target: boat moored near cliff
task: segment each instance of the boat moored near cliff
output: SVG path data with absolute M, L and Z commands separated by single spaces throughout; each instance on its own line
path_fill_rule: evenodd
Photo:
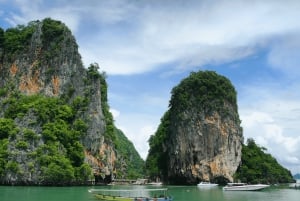
M 261 190 L 270 186 L 271 185 L 261 184 L 254 184 L 250 185 L 252 184 L 240 183 L 228 183 L 224 188 L 223 186 L 223 190 L 228 191 L 256 191 Z
M 159 188 L 153 188 L 155 189 L 117 189 L 119 190 L 113 189 L 89 189 L 88 191 L 93 194 L 95 195 L 95 197 L 101 200 L 108 201 L 172 201 L 173 199 L 171 195 L 170 197 L 167 193 L 168 189 L 166 188 L 157 189 Z
M 218 184 L 207 182 L 200 182 L 200 183 L 196 185 L 200 188 L 208 188 L 217 187 L 218 185 Z

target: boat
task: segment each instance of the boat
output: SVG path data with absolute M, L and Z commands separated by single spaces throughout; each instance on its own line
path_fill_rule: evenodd
M 291 183 L 293 184 L 289 184 L 289 188 L 293 188 L 298 189 L 300 188 L 300 183 Z
M 131 184 L 136 185 L 143 185 L 147 184 L 148 180 L 146 179 L 138 179 L 133 183 Z
M 95 195 L 95 197 L 101 200 L 108 201 L 172 201 L 173 199 L 172 197 L 167 194 L 168 189 L 167 188 L 163 188 L 159 189 L 158 188 L 154 188 L 154 189 L 106 189 L 89 189 L 88 191 L 93 194 Z
M 164 184 L 161 182 L 150 182 L 146 184 L 149 185 L 160 186 Z
M 296 183 L 293 183 L 289 184 L 289 188 L 291 188 L 300 189 L 300 180 L 296 180 Z
M 215 183 L 205 182 L 199 182 L 201 183 L 197 184 L 198 187 L 203 188 L 209 188 L 216 187 L 219 185 Z
M 261 184 L 254 184 L 238 183 L 228 183 L 224 188 L 223 186 L 223 190 L 228 191 L 256 191 L 261 190 L 270 186 L 271 185 Z

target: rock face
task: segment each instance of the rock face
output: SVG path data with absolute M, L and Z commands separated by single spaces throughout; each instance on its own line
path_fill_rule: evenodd
M 103 106 L 107 105 L 106 84 L 98 73 L 98 64 L 92 64 L 89 70 L 85 69 L 81 61 L 81 57 L 78 51 L 78 47 L 74 38 L 70 31 L 62 22 L 46 19 L 41 22 L 39 21 L 29 23 L 27 27 L 21 26 L 10 30 L 6 30 L 5 40 L 3 40 L 3 29 L 0 30 L 0 89 L 6 89 L 8 92 L 13 91 L 19 91 L 23 94 L 28 95 L 40 94 L 49 97 L 55 97 L 63 99 L 70 104 L 74 103 L 75 99 L 82 98 L 87 105 L 83 111 L 77 111 L 77 117 L 83 119 L 87 125 L 87 131 L 80 140 L 84 148 L 85 160 L 93 169 L 95 175 L 99 175 L 103 178 L 111 175 L 118 170 L 119 165 L 118 160 L 123 160 L 121 154 L 117 151 L 113 142 L 104 135 L 107 133 L 107 114 L 104 114 L 104 110 Z M 36 145 L 29 150 L 20 152 L 16 155 L 18 159 L 10 158 L 19 164 L 20 169 L 23 172 L 22 177 L 5 173 L 1 178 L 1 183 L 21 183 L 38 184 L 38 178 L 42 176 L 37 164 L 35 172 L 29 172 L 28 165 L 19 163 L 28 160 L 28 151 L 34 151 L 45 143 L 41 139 Z M 41 134 L 43 128 L 38 124 L 33 127 L 29 125 L 33 118 L 39 121 L 32 113 L 28 112 L 24 117 L 13 120 L 19 129 L 29 128 L 39 135 Z M 13 139 L 9 138 L 8 152 L 11 153 L 16 149 L 14 145 Z M 0 111 L 0 118 L 4 117 L 5 110 Z M 0 97 L 0 103 L 4 102 L 7 97 Z M 14 38 L 19 31 L 18 39 Z
M 185 121 L 171 126 L 175 136 L 170 138 L 169 144 L 167 145 L 169 152 L 169 175 L 170 179 L 177 183 L 178 178 L 185 178 L 187 183 L 193 183 L 199 180 L 209 181 L 214 180 L 218 177 L 224 177 L 231 181 L 234 174 L 241 160 L 241 144 L 242 140 L 240 135 L 241 131 L 240 127 L 235 124 L 233 120 L 229 118 L 223 118 L 216 112 L 208 116 L 190 111 L 186 111 L 185 115 L 190 117 Z
M 242 131 L 236 105 L 236 93 L 234 88 L 228 79 L 213 72 L 208 71 L 200 72 L 192 74 L 173 89 L 170 104 L 170 108 L 163 119 L 161 124 L 165 124 L 164 134 L 160 134 L 162 140 L 162 155 L 166 162 L 161 171 L 166 175 L 160 175 L 171 184 L 194 184 L 200 181 L 208 181 L 221 182 L 225 180 L 233 181 L 233 175 L 237 169 L 240 163 L 243 138 Z M 151 156 L 151 138 L 149 155 Z

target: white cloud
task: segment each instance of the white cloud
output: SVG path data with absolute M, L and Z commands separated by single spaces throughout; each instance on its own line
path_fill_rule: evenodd
M 118 118 L 120 114 L 120 111 L 116 110 L 117 109 L 110 108 L 110 112 L 112 113 L 114 119 Z
M 133 14 L 136 8 L 134 4 L 130 3 L 130 1 L 124 0 L 120 1 L 120 0 L 101 1 L 97 0 L 93 0 L 92 2 L 82 1 L 78 1 L 76 6 L 81 7 L 81 11 L 86 14 L 89 15 L 89 19 L 92 19 L 105 24 L 113 24 L 118 23 L 122 21 L 126 21 L 130 19 L 130 18 L 135 16 Z
M 64 21 L 79 37 L 81 54 L 86 65 L 93 62 L 98 62 L 108 74 L 124 74 L 141 73 L 157 68 L 166 63 L 178 63 L 179 67 L 190 67 L 214 63 L 230 61 L 247 56 L 255 51 L 256 46 L 264 45 L 269 42 L 275 37 L 282 37 L 286 34 L 294 33 L 296 41 L 300 28 L 300 12 L 300 1 L 275 1 L 271 3 L 263 1 L 218 1 L 191 1 L 187 3 L 182 1 L 150 2 L 145 1 L 137 2 L 115 0 L 111 1 L 75 1 L 71 4 L 67 1 L 55 1 L 51 3 L 45 1 L 38 0 L 34 1 L 15 1 L 21 13 L 12 13 L 11 18 L 7 19 L 13 25 L 47 17 L 55 18 Z M 298 60 L 288 60 L 293 53 L 290 47 L 294 47 L 296 55 L 299 51 L 299 45 L 295 46 L 295 42 L 289 45 L 275 42 L 274 48 L 270 55 L 270 62 L 276 66 L 294 66 Z M 85 22 L 92 24 L 92 29 L 85 30 Z M 90 41 L 83 41 L 88 37 Z
M 110 102 L 117 106 L 119 111 L 117 116 L 114 115 L 116 126 L 124 132 L 130 141 L 132 141 L 135 147 L 143 159 L 146 159 L 148 152 L 149 147 L 148 140 L 152 134 L 154 134 L 160 122 L 163 112 L 167 110 L 169 97 L 169 93 L 164 91 L 164 86 L 161 86 L 160 89 L 155 89 L 157 94 L 148 92 L 141 92 L 137 90 L 134 86 L 126 86 L 126 84 L 123 84 L 120 90 L 124 93 L 116 94 L 109 93 L 109 97 Z M 129 95 L 126 96 L 123 91 L 126 91 Z
M 71 4 L 62 1 L 55 6 L 55 2 L 49 2 L 41 0 L 16 0 L 11 4 L 16 6 L 18 12 L 10 12 L 8 17 L 6 17 L 6 21 L 13 26 L 20 24 L 26 24 L 31 21 L 37 20 L 41 20 L 45 18 L 50 17 L 56 20 L 59 20 L 63 22 L 74 32 L 78 30 L 81 18 L 81 7 L 77 7 L 73 6 L 75 4 Z
M 295 96 L 287 95 L 299 90 L 298 85 L 289 85 L 289 87 L 273 85 L 267 83 L 249 86 L 244 88 L 241 96 L 240 94 L 239 111 L 245 138 L 253 138 L 260 145 L 266 147 L 271 154 L 280 161 L 281 164 L 291 169 L 295 173 L 300 171 L 300 135 L 299 137 L 300 129 L 299 124 L 300 100 L 299 96 Z M 251 96 L 251 100 L 247 98 Z
M 300 162 L 299 158 L 295 157 L 293 157 L 287 156 L 286 159 L 286 161 L 292 164 L 299 165 L 300 163 Z
M 273 1 L 272 4 L 259 1 L 252 2 L 246 1 L 221 1 L 217 3 L 212 3 L 204 1 L 199 3 L 195 1 L 185 4 L 180 1 L 159 4 L 153 3 L 154 2 L 135 4 L 134 9 L 129 10 L 137 16 L 135 20 L 128 14 L 124 17 L 130 17 L 128 24 L 131 29 L 129 30 L 124 29 L 125 33 L 111 33 L 111 39 L 109 44 L 105 43 L 105 48 L 100 48 L 104 40 L 101 34 L 96 34 L 93 41 L 100 41 L 95 43 L 92 49 L 96 55 L 100 55 L 103 57 L 102 62 L 108 73 L 113 74 L 125 74 L 140 73 L 152 70 L 166 63 L 176 63 L 181 67 L 189 68 L 195 66 L 230 61 L 244 57 L 254 52 L 257 46 L 261 46 L 272 41 L 270 40 L 276 37 L 291 32 L 299 32 L 300 26 L 300 22 L 297 20 L 300 16 L 299 12 L 300 4 L 296 1 L 289 1 L 289 3 L 278 1 Z M 97 59 L 97 56 L 93 56 L 86 60 L 86 64 Z M 88 54 L 83 54 L 84 58 Z
M 125 133 L 129 140 L 133 142 L 136 149 L 139 153 L 142 158 L 146 159 L 148 152 L 149 147 L 148 142 L 149 137 L 155 132 L 158 124 L 156 115 L 155 115 L 127 113 L 125 114 L 120 116 L 116 118 L 117 121 L 115 125 Z
M 268 57 L 269 62 L 273 68 L 281 70 L 284 73 L 294 77 L 298 77 L 300 74 L 300 66 L 299 62 L 300 48 L 300 44 L 299 31 L 298 33 L 291 35 L 289 35 L 282 39 L 277 42 L 273 47 Z
M 257 119 L 252 122 L 248 121 L 247 117 L 243 116 L 246 114 L 241 115 L 243 129 L 245 138 L 252 138 L 261 146 L 266 147 L 271 154 L 280 161 L 283 166 L 290 168 L 289 164 L 293 161 L 295 165 L 297 165 L 295 169 L 292 169 L 293 172 L 298 172 L 300 169 L 300 151 L 299 147 L 300 141 L 300 137 L 297 136 L 298 133 L 291 133 L 284 129 L 286 122 L 282 121 L 276 122 L 271 115 L 266 113 L 258 112 L 261 114 L 257 116 L 255 115 L 259 113 L 255 112 L 250 112 L 247 116 L 249 115 L 253 117 L 257 117 Z M 298 132 L 300 131 L 300 128 L 298 128 Z M 264 119 L 260 118 L 264 116 Z
M 267 114 L 262 112 L 256 111 L 254 111 L 249 114 L 249 113 L 245 116 L 243 118 L 243 123 L 250 127 L 252 127 L 256 125 L 258 124 L 256 123 L 269 123 L 273 122 L 273 119 Z
M 14 13 L 6 20 L 14 25 L 41 18 L 50 17 L 64 21 L 78 37 L 81 52 L 85 65 L 91 63 L 98 62 L 108 74 L 129 74 L 146 72 L 162 66 L 166 63 L 177 63 L 178 67 L 190 68 L 196 66 L 229 61 L 245 57 L 254 52 L 257 45 L 262 45 L 276 36 L 294 32 L 297 37 L 300 29 L 299 15 L 300 2 L 295 0 L 283 1 L 278 0 L 270 2 L 262 1 L 205 1 L 167 1 L 163 2 L 149 1 L 136 2 L 115 0 L 109 1 L 86 1 L 76 0 L 71 4 L 67 1 L 56 1 L 48 2 L 40 0 L 30 1 L 15 0 L 13 4 L 18 6 L 20 13 Z M 290 58 L 290 46 L 275 45 L 270 55 L 270 62 L 276 66 L 283 64 L 287 66 L 297 64 L 297 61 L 290 60 L 286 65 L 286 57 Z M 92 29 L 85 30 L 85 23 L 92 23 Z M 299 49 L 297 45 L 297 54 Z

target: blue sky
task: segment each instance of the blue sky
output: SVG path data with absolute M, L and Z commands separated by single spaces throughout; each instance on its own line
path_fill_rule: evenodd
M 109 103 L 117 125 L 135 145 L 141 156 L 145 159 L 149 148 L 147 141 L 150 135 L 154 133 L 162 116 L 167 109 L 171 90 L 176 85 L 192 71 L 205 70 L 213 70 L 231 80 L 238 93 L 238 105 L 245 138 L 254 138 L 257 143 L 267 148 L 269 152 L 283 165 L 295 173 L 300 171 L 300 81 L 299 77 L 300 73 L 300 0 L 254 0 L 250 1 L 242 0 L 192 0 L 188 1 L 174 0 L 137 0 L 75 0 L 71 1 L 63 0 L 0 0 L 0 24 L 2 28 L 14 27 L 19 24 L 26 24 L 30 21 L 49 17 L 64 22 L 72 31 L 76 38 L 85 67 L 96 61 L 102 70 L 108 74 L 109 94 Z

